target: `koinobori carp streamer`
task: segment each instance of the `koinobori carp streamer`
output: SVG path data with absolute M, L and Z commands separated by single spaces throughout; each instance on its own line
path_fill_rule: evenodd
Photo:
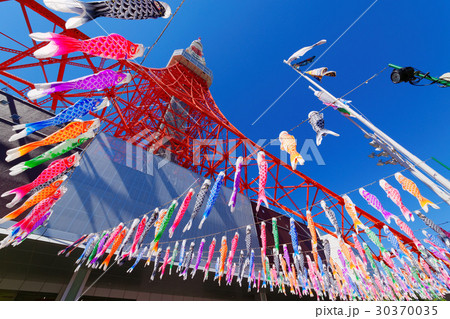
M 110 34 L 107 36 L 99 36 L 91 39 L 83 40 L 79 40 L 65 35 L 48 32 L 44 33 L 37 32 L 29 35 L 34 41 L 45 41 L 49 42 L 48 44 L 34 52 L 34 56 L 38 59 L 50 58 L 55 56 L 67 54 L 78 51 L 84 53 L 108 59 L 123 60 L 134 59 L 143 56 L 145 48 L 142 44 L 135 44 L 118 34 Z
M 257 155 L 257 159 L 259 174 L 259 183 L 258 198 L 257 202 L 256 211 L 259 211 L 260 205 L 264 202 L 267 208 L 268 207 L 269 207 L 265 192 L 265 187 L 267 180 L 268 165 L 266 160 L 265 158 L 265 154 L 263 151 L 259 151 Z
M 34 84 L 35 88 L 27 92 L 27 97 L 31 100 L 35 100 L 56 92 L 75 90 L 95 90 L 99 91 L 106 88 L 128 83 L 132 80 L 131 75 L 107 69 L 94 74 L 62 82 L 62 81 L 46 83 L 40 83 Z
M 6 192 L 0 196 L 3 197 L 15 194 L 14 198 L 11 202 L 6 205 L 6 207 L 10 208 L 17 204 L 21 199 L 33 189 L 52 180 L 54 178 L 58 176 L 70 168 L 75 167 L 79 165 L 80 158 L 80 154 L 77 152 L 67 157 L 53 161 L 45 170 L 44 169 L 41 173 L 37 178 L 30 183 Z
M 110 105 L 110 103 L 107 98 L 101 99 L 92 99 L 84 98 L 79 100 L 73 105 L 65 109 L 53 117 L 52 118 L 37 122 L 15 125 L 11 128 L 14 130 L 21 130 L 20 132 L 13 135 L 9 140 L 10 142 L 17 140 L 26 136 L 32 133 L 40 130 L 46 127 L 53 126 L 57 126 L 74 120 L 75 119 L 80 119 L 84 116 L 90 112 L 100 111 L 99 110 Z
M 151 0 L 126 0 L 104 1 L 84 2 L 76 0 L 44 0 L 45 5 L 51 9 L 56 11 L 79 14 L 79 15 L 68 19 L 65 25 L 67 29 L 76 28 L 96 18 L 103 17 L 130 20 L 137 20 L 163 18 L 168 18 L 171 14 L 171 7 L 166 3 L 161 1 Z

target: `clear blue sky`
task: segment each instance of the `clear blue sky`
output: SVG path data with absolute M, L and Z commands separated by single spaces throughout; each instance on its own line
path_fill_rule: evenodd
M 322 109 L 323 105 L 311 94 L 306 81 L 301 79 L 252 127 L 253 121 L 299 76 L 282 62 L 298 49 L 326 38 L 327 42 L 310 53 L 318 56 L 328 48 L 375 0 L 366 0 L 345 2 L 332 0 L 298 1 L 228 1 L 186 0 L 164 35 L 145 61 L 147 67 L 164 67 L 174 50 L 187 47 L 197 36 L 202 38 L 207 65 L 214 73 L 214 80 L 210 89 L 216 102 L 224 114 L 239 130 L 252 139 L 277 138 L 280 131 L 290 129 L 305 119 L 310 111 Z M 395 1 L 379 0 L 320 60 L 314 67 L 325 66 L 337 72 L 337 78 L 324 79 L 322 84 L 336 96 L 341 96 L 391 63 L 403 66 L 412 66 L 437 76 L 450 71 L 448 14 L 450 10 L 450 3 L 446 1 L 427 3 L 415 0 L 403 0 Z M 392 69 L 387 69 L 379 76 L 346 97 L 377 126 L 423 160 L 435 157 L 450 166 L 449 129 L 448 121 L 450 114 L 448 105 L 450 90 L 435 86 L 417 87 L 406 84 L 392 85 L 389 75 Z M 319 149 L 326 165 L 322 167 L 308 161 L 300 170 L 337 193 L 342 194 L 401 170 L 400 166 L 376 166 L 377 159 L 367 158 L 373 149 L 357 128 L 337 112 L 329 108 L 325 112 L 326 127 L 342 135 L 325 137 Z M 102 18 L 97 20 L 108 33 L 118 33 L 135 42 L 151 46 L 168 20 L 125 21 Z M 1 5 L 9 14 L 3 13 L 2 31 L 10 35 L 13 27 L 18 38 L 26 39 L 28 33 L 23 22 L 17 23 L 13 13 L 21 13 L 18 4 L 6 2 Z M 386 196 L 377 183 L 366 188 L 381 200 L 386 209 L 397 215 L 401 212 Z M 306 123 L 292 132 L 300 145 L 305 138 L 316 139 L 310 124 Z M 430 210 L 428 216 L 438 222 L 449 221 L 450 208 L 442 202 L 440 210 Z M 106 34 L 94 21 L 79 28 L 91 37 Z M 381 215 L 365 203 L 358 192 L 349 195 L 357 205 L 381 219 Z M 416 182 L 424 196 L 435 202 L 441 202 L 440 198 L 430 191 L 409 173 L 404 174 Z M 417 200 L 401 189 L 402 199 L 411 211 L 419 208 Z M 448 178 L 450 172 L 430 160 L 428 164 Z M 419 220 L 410 226 L 414 230 L 425 227 Z M 167 1 L 174 11 L 181 1 Z M 401 188 L 392 176 L 387 181 L 396 188 Z M 279 156 L 279 147 L 272 146 L 269 151 Z M 51 31 L 49 27 L 43 24 L 40 32 Z M 27 74 L 31 78 L 39 78 L 40 74 Z M 56 13 L 66 19 L 71 15 Z M 450 229 L 450 223 L 443 228 Z

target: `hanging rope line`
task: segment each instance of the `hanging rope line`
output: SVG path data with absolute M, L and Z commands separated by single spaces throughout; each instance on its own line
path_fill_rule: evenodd
M 173 200 L 177 200 L 184 196 L 189 190 L 199 179 L 198 177 L 182 194 L 157 207 L 150 210 L 145 213 L 122 223 L 127 224 L 131 223 L 135 218 L 141 218 L 145 215 L 150 213 L 156 209 L 160 209 L 170 204 Z M 340 195 L 341 197 L 352 193 L 356 191 L 360 188 L 365 188 L 379 182 L 380 178 L 379 180 L 377 180 L 349 191 Z M 225 232 L 229 232 L 233 231 L 247 227 L 247 225 L 242 226 L 235 228 L 226 230 L 204 236 L 209 236 L 219 234 Z M 313 205 L 307 206 L 294 212 L 300 213 L 303 210 L 310 209 L 321 203 L 318 200 L 317 203 Z M 295 219 L 291 213 L 284 211 L 284 212 L 292 217 L 298 225 L 302 225 Z M 259 222 L 255 222 L 256 225 L 264 221 L 265 222 L 269 221 L 273 218 L 271 218 L 264 220 L 260 220 Z M 387 179 L 395 175 L 395 174 L 388 175 L 380 179 L 386 179 Z M 278 212 L 276 213 L 280 214 L 276 219 L 287 216 Z M 329 198 L 326 197 L 322 199 L 327 202 L 332 202 Z M 187 240 L 201 238 L 202 236 L 197 237 L 189 238 L 185 239 Z M 432 159 L 430 158 L 423 161 L 416 165 L 418 165 Z M 400 171 L 400 173 L 409 169 L 406 168 Z M 175 241 L 164 242 L 160 242 L 162 243 L 176 242 Z M 202 185 L 199 185 L 193 188 L 196 189 Z M 112 230 L 114 227 L 106 229 L 107 230 Z M 273 200 L 274 200 L 269 194 L 268 196 Z M 421 207 L 417 210 L 423 210 Z M 401 217 L 400 213 L 397 217 Z
M 353 26 L 357 22 L 379 1 L 377 0 L 376 0 L 354 21 L 330 46 L 319 56 L 319 58 L 315 61 L 308 67 L 307 71 L 330 49 L 346 34 Z M 251 125 L 253 126 L 257 121 L 279 101 L 292 87 L 302 76 L 299 76 L 278 98 L 254 121 Z
M 144 61 L 149 53 L 159 40 L 169 25 L 173 18 L 184 2 L 186 0 L 183 0 L 155 42 L 145 56 L 141 64 L 141 66 Z M 244 225 L 233 229 L 222 231 L 207 235 L 200 236 L 184 240 L 194 240 L 200 238 L 204 238 L 223 233 L 227 234 L 229 232 L 246 227 L 248 225 Z M 116 262 L 116 261 L 108 267 L 108 269 L 99 276 L 77 299 L 78 300 L 98 282 L 102 277 Z M 348 29 L 320 56 L 323 56 L 344 34 L 366 13 L 378 0 L 376 0 Z M 91 144 L 97 136 L 102 130 L 99 129 L 83 150 L 82 150 L 80 155 L 82 160 L 86 150 Z M 343 97 L 349 94 L 363 85 L 368 83 L 368 81 L 372 79 L 385 70 L 385 68 L 346 94 L 341 97 Z M 300 229 L 307 234 L 310 238 L 304 239 L 298 243 L 309 241 L 311 240 L 311 234 L 306 231 L 302 226 Z M 304 120 L 299 124 L 288 131 L 290 132 L 297 128 L 309 120 Z M 176 198 L 177 199 L 181 198 L 191 187 L 188 188 L 188 189 Z M 288 215 L 292 218 L 294 218 L 293 214 L 289 212 L 285 211 L 283 212 Z M 65 182 L 66 183 L 70 178 L 75 170 L 71 170 L 69 177 Z M 113 107 L 111 107 L 108 111 L 104 118 L 109 115 Z M 256 221 L 255 224 L 261 224 L 264 220 L 259 219 L 259 221 Z M 317 203 L 303 209 L 308 209 L 317 205 L 319 201 Z M 280 216 L 274 218 L 279 219 L 277 218 L 286 217 L 286 215 L 280 214 Z M 201 178 L 197 178 L 191 185 L 192 186 Z M 377 182 L 376 181 L 371 183 L 364 186 L 365 187 L 369 186 Z M 267 196 L 273 201 L 276 200 L 268 194 Z M 264 146 L 263 146 L 258 149 L 264 149 L 270 142 Z M 285 227 L 278 226 L 280 229 L 287 230 Z M 329 107 L 329 105 L 321 109 L 322 111 Z M 348 194 L 357 190 L 356 189 L 344 194 Z M 392 177 L 394 174 L 384 177 L 387 178 Z M 304 250 L 304 252 L 310 252 L 314 250 Z M 273 254 L 265 254 L 265 256 L 273 256 Z M 225 171 L 226 171 L 234 166 L 229 166 Z M 450 169 L 444 165 L 436 160 L 439 163 L 448 169 Z M 323 200 L 331 201 L 328 197 Z M 247 158 L 253 155 L 253 153 L 245 157 Z M 175 241 L 164 242 L 167 243 L 176 242 Z M 299 225 L 300 225 L 298 221 L 294 221 Z M 274 247 L 274 245 L 272 245 L 267 248 Z M 255 264 L 260 264 L 256 260 Z M 296 211 L 302 213 L 302 210 Z M 159 86 L 165 91 L 161 85 Z M 199 185 L 194 188 L 201 187 Z M 293 243 L 285 243 L 291 245 Z M 267 221 L 272 219 L 270 217 Z M 257 254 L 256 254 L 256 256 L 262 256 Z M 362 113 L 358 109 L 358 112 Z M 252 182 L 256 180 L 256 177 Z M 169 203 L 174 200 L 172 200 L 167 203 Z M 165 204 L 159 207 L 167 205 Z M 161 244 L 165 244 L 162 241 Z M 321 252 L 324 249 L 320 249 Z M 220 252 L 214 252 L 215 254 Z M 402 171 L 409 169 L 407 168 Z M 401 215 L 395 215 L 398 216 L 403 216 Z M 116 102 L 114 97 L 114 102 Z M 45 233 L 47 229 L 43 232 Z M 423 161 L 422 163 L 428 160 Z M 140 216 L 144 216 L 144 214 Z M 431 159 L 435 160 L 434 158 Z
M 340 195 L 341 197 L 345 195 L 347 195 L 354 192 L 358 190 L 362 187 L 364 188 L 372 185 L 376 183 L 380 180 L 377 180 L 357 188 L 348 192 L 344 193 Z M 189 238 L 186 238 L 186 240 L 193 240 L 198 239 L 204 237 L 208 237 L 222 233 L 226 231 L 221 231 L 215 233 L 206 235 Z M 316 204 L 305 207 L 304 208 L 297 211 L 295 212 L 299 212 L 303 210 L 310 209 L 321 203 L 318 200 Z M 233 231 L 247 227 L 247 225 L 243 226 L 242 226 L 226 230 L 227 233 L 228 232 L 233 232 Z M 259 224 L 263 222 L 267 222 L 272 220 L 272 218 L 267 218 L 269 219 L 261 220 L 255 223 L 255 224 Z M 395 175 L 396 174 L 392 174 L 386 176 L 380 179 L 387 179 Z M 277 219 L 287 216 L 276 212 L 280 214 L 278 217 L 273 217 Z M 178 240 L 173 240 L 171 241 L 165 242 L 161 242 L 161 244 L 166 243 L 176 242 Z M 303 226 L 305 224 L 301 224 L 294 218 L 295 222 L 299 225 Z M 327 198 L 322 199 L 327 202 L 331 202 L 331 200 Z M 294 216 L 288 212 L 284 212 L 290 215 L 290 218 Z M 402 217 L 402 215 L 401 214 L 397 215 L 393 214 L 398 217 Z M 398 172 L 402 172 L 408 169 L 404 169 L 404 170 Z M 430 159 L 426 159 L 428 160 L 422 161 L 425 162 Z M 421 208 L 417 210 L 424 210 Z M 311 236 L 309 233 L 306 235 Z M 299 228 L 303 229 L 302 227 Z
M 94 282 L 85 290 L 81 293 L 79 297 L 77 297 L 75 301 L 79 301 L 80 298 L 84 295 L 100 280 L 112 267 L 114 265 L 117 263 L 117 260 L 113 260 L 115 261 L 110 265 L 109 266 L 104 272 L 100 274 Z
M 246 227 L 247 226 L 242 226 L 236 228 L 210 234 L 187 239 L 185 240 L 193 240 L 201 238 L 210 237 L 218 234 L 230 232 Z M 342 98 L 368 82 L 386 69 L 384 69 L 379 72 L 350 91 L 341 97 Z M 82 154 L 83 156 L 87 148 L 93 141 L 97 135 L 100 131 L 99 129 L 96 133 L 93 139 L 90 140 L 86 148 L 82 150 Z M 290 132 L 297 128 L 309 120 L 305 120 L 300 123 L 288 131 Z M 302 242 L 310 241 L 311 236 L 308 232 L 307 234 L 310 238 L 299 241 Z M 177 199 L 181 198 L 191 187 L 189 187 L 181 195 L 176 198 Z M 282 217 L 286 217 L 286 215 L 281 214 L 275 219 L 278 219 Z M 170 203 L 172 200 L 160 206 L 159 208 L 163 207 Z M 378 181 L 373 182 L 368 184 L 362 187 L 370 186 Z M 358 187 L 357 189 L 350 191 L 344 194 L 351 193 L 359 189 Z M 263 149 L 271 143 L 267 143 L 267 144 L 260 148 Z M 101 276 L 91 285 L 91 287 L 99 280 Z M 161 242 L 161 244 L 174 242 L 173 240 L 169 242 Z M 322 111 L 329 107 L 328 105 L 321 110 Z M 383 178 L 388 178 L 393 176 L 393 174 Z M 287 212 L 284 212 L 292 217 L 293 215 Z M 254 224 L 259 224 L 263 221 L 261 220 Z M 331 201 L 330 199 L 324 198 L 325 201 Z M 247 158 L 253 155 L 253 153 L 245 157 Z M 311 208 L 317 205 L 317 203 L 309 207 Z M 301 227 L 299 228 L 305 232 L 307 231 Z M 227 170 L 233 167 L 234 166 L 229 166 Z M 294 219 L 296 224 L 300 223 Z M 112 106 L 108 113 L 112 111 Z M 191 186 L 199 180 L 197 179 Z M 265 221 L 269 221 L 272 219 L 267 219 Z M 270 254 L 266 254 L 266 256 L 271 256 Z M 201 187 L 200 186 L 194 187 L 196 188 Z M 84 294 L 90 287 L 83 293 Z M 144 214 L 138 217 L 144 216 Z M 304 252 L 310 252 L 309 250 Z M 307 209 L 308 207 L 303 208 Z M 286 243 L 289 245 L 290 243 Z M 108 269 L 110 269 L 111 265 Z M 270 199 L 274 200 L 273 198 Z M 428 160 L 428 159 L 423 162 Z
M 386 68 L 386 67 L 380 71 L 369 78 L 345 94 L 340 98 L 342 98 L 354 91 L 360 87 L 364 84 L 366 84 L 371 80 L 383 72 Z M 245 157 L 244 160 L 248 159 L 258 151 L 263 150 L 272 142 L 269 142 L 264 145 L 256 149 L 250 154 Z M 297 125 L 290 129 L 288 132 L 290 132 L 294 130 L 300 126 L 308 121 L 308 119 L 305 119 Z M 229 169 L 234 168 L 234 166 L 230 166 L 224 170 L 225 174 Z M 159 208 L 163 207 L 171 203 L 172 200 L 160 206 Z M 135 218 L 140 218 L 154 210 L 154 209 L 150 211 Z M 176 198 L 175 199 L 181 198 L 189 189 L 189 187 L 184 193 Z M 321 112 L 329 107 L 329 105 L 321 109 L 319 112 Z M 168 94 L 162 86 L 158 84 L 161 89 L 167 94 Z M 291 218 L 293 215 L 285 211 Z M 252 180 L 251 183 L 256 180 L 257 177 Z M 303 214 L 301 210 L 296 212 L 298 212 Z M 125 223 L 132 222 L 131 220 Z M 294 219 L 297 224 L 298 221 Z M 196 188 L 200 187 L 199 184 Z M 272 197 L 271 200 L 275 201 Z M 280 215 L 280 217 L 286 215 Z M 192 117 L 190 118 L 195 121 Z M 324 200 L 329 200 L 328 198 Z M 316 205 L 310 206 L 312 207 Z M 229 231 L 233 231 L 233 229 Z M 242 226 L 245 227 L 247 226 Z
M 86 152 L 86 151 L 91 144 L 96 138 L 101 131 L 101 125 L 100 123 L 100 126 L 93 136 L 88 142 L 85 148 L 83 148 L 80 154 L 80 158 L 79 162 L 81 163 L 82 160 Z M 73 167 L 68 171 L 69 175 L 68 174 L 67 179 L 60 185 L 66 185 L 72 176 L 75 171 L 75 168 Z M 106 117 L 112 111 L 113 107 L 113 102 L 111 102 L 111 104 L 107 113 L 104 117 Z M 103 122 L 103 119 L 101 119 L 100 122 L 101 123 Z
M 160 34 L 156 40 L 149 49 L 144 57 L 140 63 L 141 66 L 153 48 L 158 42 L 163 35 L 166 30 L 177 13 L 185 1 L 186 0 L 182 0 L 182 1 L 178 7 L 177 7 L 176 11 L 172 14 L 170 19 Z
M 213 233 L 194 237 L 187 238 L 183 238 L 182 240 L 193 241 L 197 239 L 209 237 L 227 232 L 231 232 L 248 227 L 245 225 Z M 272 218 L 276 218 L 277 220 L 281 218 L 285 218 L 288 216 L 275 211 L 280 216 L 273 217 L 255 222 L 255 225 L 261 224 L 263 222 L 268 222 L 272 220 Z M 169 201 L 164 204 L 157 207 L 158 209 L 166 206 L 172 202 L 173 200 L 177 200 L 183 196 L 198 180 L 198 178 L 191 186 L 186 189 L 184 193 L 177 197 Z M 155 210 L 153 209 L 148 212 L 123 223 L 124 225 L 129 224 L 136 218 L 140 218 L 147 214 L 148 214 Z M 303 210 L 310 209 L 320 204 L 320 200 L 316 204 L 305 207 L 295 212 Z M 303 228 L 304 224 L 301 223 L 294 218 L 295 223 L 301 227 L 299 228 L 307 232 Z M 372 185 L 378 182 L 380 180 L 377 180 L 362 186 L 364 188 Z M 158 243 L 161 244 L 166 244 L 176 242 L 182 239 L 168 241 Z M 356 191 L 361 187 L 355 189 L 340 195 L 341 197 Z M 396 174 L 392 174 L 381 178 L 384 179 L 388 179 Z M 311 239 L 311 234 L 310 236 L 309 232 L 305 234 L 310 237 L 309 239 L 304 240 L 299 242 L 307 241 Z M 331 200 L 325 197 L 323 200 L 331 202 Z M 291 213 L 284 211 L 292 217 L 294 216 Z M 107 230 L 111 230 L 114 228 L 109 228 Z M 397 217 L 401 217 L 400 213 Z M 406 169 L 398 172 L 403 172 Z M 283 227 L 277 226 L 281 229 Z M 422 208 L 417 210 L 423 210 Z M 196 187 L 197 189 L 200 185 Z
M 326 106 L 319 110 L 319 113 L 322 112 L 335 103 L 349 94 L 353 92 L 359 88 L 363 85 L 366 84 L 382 73 L 383 71 L 387 69 L 387 67 L 384 67 L 384 68 L 364 81 L 362 82 L 354 88 L 343 95 L 339 98 L 338 98 L 329 105 Z M 269 142 L 264 145 L 260 147 L 255 149 L 252 153 L 245 157 L 244 160 L 245 160 L 254 155 L 257 151 L 264 150 L 267 146 L 271 144 L 271 142 Z M 310 120 L 307 117 L 306 119 L 300 122 L 300 123 L 289 130 L 286 132 L 291 132 L 299 127 Z M 361 112 L 357 111 L 363 116 L 364 116 Z M 302 76 L 298 77 L 301 78 Z
M 161 33 L 157 39 L 150 48 L 141 64 L 142 64 L 145 59 L 148 55 L 151 50 L 158 42 L 173 19 L 174 17 L 185 1 L 186 0 L 182 0 L 182 1 L 176 10 L 172 15 L 170 19 Z M 102 130 L 100 127 L 95 133 L 93 137 L 89 140 L 87 144 L 80 153 L 80 164 L 82 160 L 86 151 L 91 144 L 96 138 L 97 136 Z M 65 181 L 60 186 L 66 185 L 72 176 L 75 170 L 73 167 L 66 171 L 68 175 Z M 113 103 L 117 102 L 114 96 L 108 111 L 102 118 L 100 123 L 102 123 L 107 116 L 109 115 L 113 108 Z M 110 34 L 101 24 L 88 13 L 86 13 L 99 27 L 101 29 L 108 35 Z M 44 235 L 47 230 L 46 227 L 44 231 L 39 238 Z M 144 71 L 141 65 L 137 65 Z M 92 92 L 91 94 L 87 97 L 92 97 Z M 181 196 L 179 197 L 183 196 L 184 192 Z M 194 183 L 198 180 L 197 179 Z
M 379 0 L 375 0 L 357 19 L 335 40 L 317 59 L 312 63 L 308 69 L 309 70 L 322 56 L 326 54 L 326 52 L 332 48 L 350 29 L 369 11 L 378 1 Z
M 232 232 L 242 228 L 247 227 L 247 225 L 238 227 L 210 234 L 183 239 L 187 241 L 194 241 L 201 238 L 206 238 L 214 236 L 222 233 L 227 234 L 228 232 Z M 77 300 L 87 293 L 103 276 L 115 263 L 109 266 L 107 270 L 100 275 L 80 296 Z M 251 246 L 252 249 L 256 249 L 254 264 L 258 266 L 263 264 L 259 260 L 261 256 L 259 252 L 259 247 Z M 311 236 L 303 227 L 299 227 L 307 234 L 308 238 L 298 241 L 298 243 L 309 242 L 311 241 Z M 172 239 L 172 241 L 160 242 L 160 244 L 169 244 L 177 241 Z M 255 224 L 260 224 L 264 221 L 269 221 L 273 218 L 268 218 L 270 219 L 256 221 Z M 302 249 L 303 253 L 313 252 L 315 250 L 308 250 Z M 265 256 L 269 257 L 274 256 L 273 253 L 266 253 Z M 366 187 L 372 185 L 378 181 L 375 181 L 362 187 Z M 282 217 L 287 217 L 281 214 L 279 216 L 274 218 L 278 219 Z M 187 191 L 190 187 L 178 197 L 179 198 L 183 196 Z M 288 231 L 285 227 L 279 226 L 277 227 L 284 230 Z M 214 251 L 214 255 L 220 254 L 220 251 Z M 393 176 L 394 174 L 384 177 L 384 179 L 388 178 Z M 275 245 L 268 245 L 267 248 L 275 247 Z M 292 245 L 291 241 L 284 244 L 287 245 Z M 205 261 L 206 258 L 201 257 L 200 261 Z M 357 189 L 345 193 L 348 194 L 357 190 Z M 322 251 L 325 249 L 317 249 L 317 251 Z M 197 179 L 191 186 L 199 180 Z M 163 205 L 159 207 L 166 206 Z M 314 205 L 313 206 L 317 205 L 317 203 Z M 170 203 L 171 201 L 167 202 Z M 294 222 L 298 223 L 297 221 Z

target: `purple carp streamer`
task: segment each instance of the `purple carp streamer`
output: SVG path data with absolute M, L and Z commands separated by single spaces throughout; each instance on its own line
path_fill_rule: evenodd
M 414 221 L 414 216 L 403 203 L 399 191 L 384 180 L 383 179 L 379 181 L 380 186 L 386 193 L 388 198 L 390 198 L 400 209 L 402 213 L 407 221 Z
M 34 85 L 35 89 L 30 90 L 27 95 L 30 100 L 35 100 L 56 92 L 75 90 L 95 90 L 99 91 L 109 87 L 111 87 L 129 83 L 132 79 L 131 74 L 127 74 L 113 71 L 108 69 L 109 70 L 103 70 L 95 74 L 63 82 L 39 83 Z
M 205 241 L 204 237 L 201 241 L 197 254 L 197 258 L 193 271 L 191 273 L 191 278 L 195 278 L 194 277 L 198 268 L 200 264 L 203 252 Z
M 243 162 L 243 157 L 241 156 L 237 159 L 236 164 L 236 168 L 234 177 L 233 190 L 229 201 L 228 206 L 230 206 L 230 212 L 234 212 L 236 206 L 236 202 L 237 194 L 239 190 L 239 188 L 241 177 L 241 173 Z
M 386 221 L 390 224 L 392 218 L 395 218 L 395 215 L 385 210 L 381 204 L 381 203 L 377 198 L 377 197 L 372 194 L 371 194 L 363 189 L 365 188 L 360 188 L 359 191 L 360 194 L 367 202 L 370 205 L 382 214 Z

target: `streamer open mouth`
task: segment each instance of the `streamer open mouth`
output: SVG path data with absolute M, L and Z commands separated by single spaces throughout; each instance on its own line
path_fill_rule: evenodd
M 167 3 L 163 2 L 160 1 L 159 3 L 164 7 L 165 11 L 164 16 L 163 14 L 162 18 L 167 19 L 171 14 L 171 9 L 169 5 Z

